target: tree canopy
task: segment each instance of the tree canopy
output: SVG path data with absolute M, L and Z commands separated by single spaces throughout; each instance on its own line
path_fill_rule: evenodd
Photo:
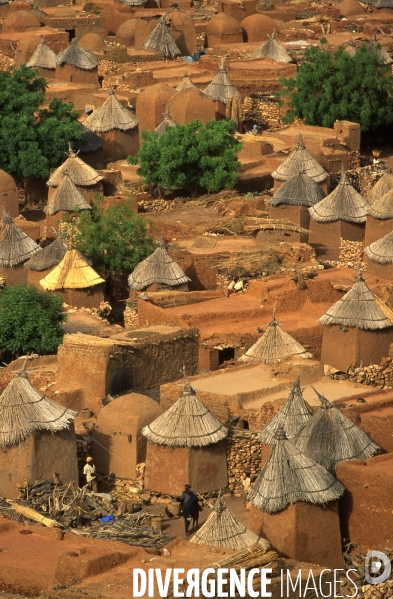
M 189 189 L 194 197 L 197 189 L 201 188 L 211 192 L 232 188 L 237 181 L 237 171 L 240 166 L 237 156 L 242 144 L 235 138 L 235 124 L 231 121 L 221 120 L 217 121 L 212 120 L 205 126 L 198 120 L 185 125 L 179 124 L 175 127 L 168 127 L 161 136 L 155 131 L 151 132 L 145 131 L 142 135 L 143 141 L 138 156 L 140 167 L 137 172 L 147 184 L 152 184 L 170 189 Z
M 336 120 L 346 120 L 359 123 L 363 132 L 375 129 L 393 122 L 393 98 L 392 93 L 393 81 L 390 66 L 381 65 L 381 58 L 377 49 L 371 52 L 367 46 L 362 46 L 352 57 L 340 47 L 333 55 L 318 48 L 312 48 L 305 51 L 305 62 L 301 64 L 295 77 L 281 80 L 283 87 L 280 97 L 289 101 L 289 109 L 282 121 L 292 123 L 296 117 L 304 120 L 307 125 L 332 127 Z
M 48 108 L 43 108 L 46 92 L 46 79 L 37 76 L 39 72 L 23 65 L 18 69 L 14 67 L 8 72 L 0 72 L 0 168 L 16 178 L 39 177 L 48 177 L 51 168 L 57 167 L 64 161 L 68 147 L 69 142 L 82 140 L 83 127 L 78 121 L 78 113 L 74 109 L 73 104 L 66 104 L 57 98 L 51 99 Z
M 63 302 L 62 297 L 38 290 L 35 286 L 22 283 L 11 287 L 5 287 L 0 293 L 0 351 L 16 356 L 32 353 L 46 354 L 55 352 L 62 341 L 64 333 L 62 323 L 66 321 L 67 317 L 63 309 Z

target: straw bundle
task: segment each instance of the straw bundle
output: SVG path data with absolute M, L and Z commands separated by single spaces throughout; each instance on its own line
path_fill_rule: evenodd
M 367 195 L 367 198 L 370 204 L 372 204 L 383 196 L 388 192 L 393 189 L 393 174 L 385 172 L 382 176 L 369 191 Z
M 289 205 L 310 207 L 319 202 L 327 196 L 319 185 L 304 172 L 299 172 L 298 174 L 285 181 L 273 195 L 269 203 L 273 206 L 284 204 Z
M 239 358 L 239 362 L 250 363 L 261 361 L 267 364 L 272 364 L 280 361 L 290 356 L 302 354 L 306 354 L 306 349 L 289 334 L 282 330 L 273 313 L 272 321 L 270 322 L 266 331 L 258 341 L 252 346 L 248 350 L 244 355 Z
M 59 185 L 49 200 L 47 206 L 43 209 L 47 215 L 53 215 L 60 211 L 72 212 L 76 209 L 83 210 L 92 210 L 91 206 L 87 203 L 86 199 L 74 184 L 66 171 Z
M 242 105 L 242 100 L 241 95 L 237 90 L 228 104 L 227 103 L 226 112 L 226 118 L 233 121 L 238 132 L 241 132 L 241 127 L 242 119 L 241 115 Z
M 286 50 L 277 40 L 276 31 L 274 30 L 269 40 L 261 46 L 254 51 L 250 56 L 250 60 L 255 60 L 263 58 L 269 58 L 273 60 L 278 63 L 289 63 L 293 62 L 293 60 Z
M 50 49 L 46 42 L 44 36 L 33 54 L 30 59 L 26 64 L 27 67 L 38 68 L 55 69 L 57 64 L 56 57 L 55 53 Z
M 73 145 L 76 150 L 85 153 L 93 152 L 98 150 L 104 145 L 105 141 L 104 139 L 100 137 L 94 132 L 83 125 L 83 129 L 82 140 L 73 142 Z
M 261 433 L 260 438 L 261 442 L 271 446 L 274 441 L 274 436 L 278 429 L 283 429 L 288 439 L 292 439 L 304 424 L 310 419 L 312 415 L 311 411 L 302 394 L 299 376 L 294 383 L 290 393 L 286 402 L 282 408 L 265 427 Z
M 2 219 L 0 234 L 0 267 L 14 267 L 29 259 L 34 253 L 41 251 L 41 248 L 35 242 L 16 226 L 13 219 L 8 216 L 4 216 Z
M 194 390 L 186 378 L 184 390 L 177 402 L 150 424 L 142 429 L 142 433 L 148 440 L 158 444 L 166 445 L 170 447 L 201 447 L 214 444 L 224 439 L 228 435 L 228 430 L 216 417 L 201 401 L 197 396 Z
M 393 323 L 378 305 L 373 294 L 372 294 L 360 272 L 355 278 L 355 283 L 352 288 L 329 309 L 318 321 L 325 326 L 334 325 L 339 325 L 349 327 L 354 327 L 364 330 L 378 330 L 393 327 Z
M 340 182 L 336 188 L 324 199 L 316 205 L 312 206 L 309 211 L 313 219 L 319 222 L 330 222 L 340 220 L 348 222 L 361 223 L 365 222 L 370 208 L 368 201 L 360 194 L 356 191 L 347 178 L 344 168 L 342 167 Z
M 236 87 L 232 83 L 228 74 L 225 66 L 225 62 L 224 57 L 221 61 L 217 74 L 211 83 L 207 87 L 204 91 L 205 95 L 209 96 L 213 101 L 217 101 L 226 104 L 231 101 L 237 92 Z
M 74 38 L 66 49 L 58 54 L 57 59 L 57 63 L 60 65 L 67 64 L 83 70 L 93 70 L 97 68 L 99 63 L 97 59 L 93 53 L 79 46 L 77 42 L 77 38 Z
M 162 238 L 157 248 L 149 257 L 137 265 L 137 266 L 128 278 L 128 283 L 131 288 L 139 291 L 153 284 L 160 284 L 170 286 L 177 286 L 189 282 L 190 280 L 172 258 L 169 254 L 166 247 L 165 241 Z
M 274 442 L 268 460 L 256 480 L 249 495 L 251 502 L 258 508 L 268 513 L 274 513 L 286 509 L 288 505 L 302 501 L 310 503 L 323 505 L 340 497 L 345 490 L 342 484 L 329 472 L 322 466 L 300 451 L 287 438 L 284 431 L 282 428 L 276 431 Z
M 192 543 L 217 547 L 224 547 L 238 550 L 249 547 L 259 541 L 266 551 L 270 546 L 269 542 L 263 539 L 259 539 L 258 536 L 249 530 L 235 518 L 223 502 L 220 495 L 219 495 L 216 501 L 215 508 L 198 532 L 194 535 L 190 541 Z
M 70 147 L 67 160 L 52 173 L 47 184 L 49 186 L 55 187 L 59 185 L 63 178 L 66 172 L 74 184 L 82 187 L 95 185 L 104 179 L 104 177 L 78 157 L 76 153 Z
M 388 234 L 382 238 L 374 242 L 365 248 L 364 247 L 364 252 L 369 259 L 380 264 L 393 264 L 393 232 Z
M 59 235 L 54 241 L 39 252 L 38 252 L 24 264 L 24 267 L 29 270 L 40 271 L 46 270 L 60 263 L 64 257 L 67 250 L 67 245 L 63 238 Z
M 174 40 L 166 23 L 167 21 L 167 15 L 165 14 L 159 20 L 156 26 L 144 43 L 142 47 L 147 50 L 154 50 L 162 53 L 165 58 L 174 58 L 181 55 L 181 53 Z
M 116 129 L 126 131 L 134 128 L 138 126 L 139 120 L 134 114 L 120 103 L 111 89 L 108 98 L 108 99 L 88 117 L 84 123 L 85 127 L 95 132 L 107 132 Z
M 327 172 L 324 169 L 307 150 L 301 133 L 299 133 L 298 143 L 294 150 L 284 162 L 272 173 L 272 177 L 278 180 L 285 181 L 297 175 L 301 172 L 306 174 L 314 181 L 318 183 L 324 181 L 328 176 Z
M 164 120 L 156 127 L 155 131 L 161 136 L 165 131 L 168 127 L 174 127 L 178 124 L 176 122 L 172 120 L 169 109 L 167 109 L 164 115 Z
M 76 413 L 58 404 L 47 397 L 30 383 L 27 372 L 24 367 L 9 384 L 0 397 L 0 447 L 7 447 L 21 442 L 30 436 L 41 431 L 49 431 L 53 433 L 68 428 L 75 418 Z
M 176 88 L 177 91 L 182 91 L 183 89 L 194 88 L 198 89 L 196 85 L 192 82 L 188 74 L 189 73 L 184 73 L 183 79 L 181 83 Z
M 362 430 L 346 417 L 331 403 L 322 395 L 314 389 L 322 406 L 300 430 L 292 440 L 293 444 L 302 452 L 320 464 L 330 472 L 335 473 L 337 463 L 344 460 L 361 459 L 367 459 L 376 454 L 380 448 Z
M 45 290 L 50 291 L 66 289 L 83 289 L 95 286 L 105 282 L 93 269 L 81 253 L 75 249 L 69 249 L 62 260 L 45 278 L 40 280 L 40 284 Z
M 369 215 L 376 219 L 385 220 L 393 218 L 393 188 L 386 193 L 378 199 L 376 199 L 369 209 Z

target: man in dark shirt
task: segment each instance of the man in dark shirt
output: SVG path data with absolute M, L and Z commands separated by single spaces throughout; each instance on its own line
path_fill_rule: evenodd
M 185 525 L 185 535 L 187 538 L 190 524 L 198 504 L 198 499 L 196 495 L 190 490 L 191 486 L 189 484 L 185 484 L 185 489 L 181 495 L 180 500 L 181 512 L 184 519 Z

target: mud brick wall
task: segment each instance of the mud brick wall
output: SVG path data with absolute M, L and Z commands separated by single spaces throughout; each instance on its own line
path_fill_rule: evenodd
M 228 401 L 228 396 L 222 396 L 205 392 L 197 391 L 197 395 L 207 408 L 209 408 L 221 422 L 228 423 L 231 417 L 230 407 Z M 179 399 L 184 387 L 184 382 L 181 380 L 176 381 L 178 382 L 161 385 L 160 390 L 160 404 L 164 410 L 168 409 Z
M 251 432 L 240 429 L 230 429 L 226 442 L 228 477 L 228 486 L 230 490 L 236 493 L 243 492 L 242 478 L 246 467 L 250 467 L 251 471 L 251 482 L 254 482 L 261 468 L 262 454 L 262 445 L 259 440 L 259 432 Z
M 94 16 L 93 18 L 85 17 L 87 18 L 65 18 L 47 17 L 42 19 L 42 20 L 46 26 L 61 30 L 75 30 L 75 36 L 79 39 L 84 35 L 88 33 L 96 33 L 104 37 L 105 35 L 105 20 L 106 19 Z

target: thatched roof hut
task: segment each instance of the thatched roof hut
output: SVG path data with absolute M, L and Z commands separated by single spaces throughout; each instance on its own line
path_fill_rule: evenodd
M 128 283 L 130 287 L 138 291 L 155 284 L 159 284 L 173 287 L 184 284 L 189 282 L 190 280 L 169 254 L 164 240 L 161 239 L 156 250 L 146 259 L 138 264 L 134 270 L 130 275 L 128 279 Z
M 155 28 L 144 42 L 142 47 L 147 50 L 154 50 L 162 53 L 164 57 L 170 59 L 182 55 L 172 36 L 167 23 L 167 13 L 159 19 Z
M 236 550 L 248 548 L 255 543 L 259 542 L 266 551 L 270 546 L 269 542 L 264 539 L 259 539 L 258 535 L 250 531 L 242 524 L 237 519 L 228 509 L 222 500 L 220 493 L 216 501 L 214 510 L 209 516 L 203 525 L 192 538 L 190 542 L 195 544 L 234 549 Z
M 217 443 L 227 436 L 228 430 L 202 402 L 197 396 L 194 390 L 186 378 L 183 392 L 178 401 L 174 404 L 163 414 L 142 430 L 142 434 L 151 442 L 170 447 L 203 447 Z
M 367 198 L 370 204 L 372 204 L 393 189 L 393 174 L 385 172 L 369 191 L 367 195 Z
M 224 57 L 221 61 L 217 74 L 211 83 L 205 88 L 204 93 L 214 101 L 218 101 L 225 105 L 230 102 L 237 92 L 236 87 L 232 84 L 225 65 L 225 60 Z
M 274 436 L 278 429 L 282 428 L 288 439 L 292 439 L 306 422 L 313 416 L 310 408 L 304 399 L 300 385 L 300 381 L 298 377 L 294 383 L 286 402 L 279 412 L 273 418 L 262 431 L 260 437 L 261 442 L 271 446 L 274 441 Z
M 70 148 L 67 160 L 52 173 L 47 184 L 48 186 L 57 187 L 61 182 L 65 173 L 66 173 L 75 185 L 86 187 L 95 185 L 104 179 L 104 177 L 78 157 L 76 153 Z
M 294 355 L 304 355 L 308 351 L 290 335 L 281 328 L 275 317 L 275 313 L 273 313 L 272 321 L 270 322 L 266 331 L 255 344 L 250 347 L 244 355 L 239 358 L 239 361 L 245 363 L 263 362 L 266 364 L 273 364 Z
M 314 181 L 318 183 L 322 182 L 328 177 L 328 173 L 324 169 L 307 150 L 301 133 L 299 133 L 298 143 L 293 152 L 289 156 L 272 174 L 272 178 L 282 181 L 286 181 L 301 172 L 306 174 Z
M 108 132 L 118 128 L 123 131 L 127 131 L 138 126 L 139 120 L 133 113 L 122 105 L 117 99 L 112 88 L 109 92 L 108 99 L 89 116 L 84 122 L 84 126 L 93 131 L 99 133 Z
M 44 278 L 40 280 L 40 284 L 45 290 L 49 291 L 73 289 L 83 289 L 90 288 L 105 282 L 94 270 L 89 264 L 85 257 L 77 249 L 68 249 L 62 261 Z
M 181 83 L 176 88 L 177 91 L 181 91 L 184 89 L 193 88 L 197 88 L 197 87 L 191 80 L 188 74 L 189 73 L 184 73 L 183 79 Z
M 347 178 L 344 168 L 342 168 L 340 181 L 336 188 L 325 198 L 317 204 L 311 207 L 309 210 L 311 217 L 318 222 L 329 222 L 341 220 L 342 221 L 356 223 L 365 223 L 370 206 L 367 200 L 361 194 L 356 191 Z
M 322 406 L 300 430 L 292 440 L 293 444 L 302 452 L 320 464 L 330 472 L 335 473 L 337 463 L 344 460 L 361 459 L 367 459 L 376 454 L 380 448 L 354 423 L 342 414 L 340 410 L 327 400 L 324 396 L 314 389 Z
M 58 64 L 61 65 L 67 64 L 74 67 L 84 70 L 92 70 L 97 68 L 99 63 L 94 54 L 78 45 L 77 38 L 74 38 L 66 49 L 58 54 L 56 59 Z
M 376 219 L 380 220 L 384 220 L 393 219 L 393 188 L 386 193 L 378 199 L 375 200 L 369 209 L 369 215 Z
M 102 137 L 100 137 L 93 131 L 89 129 L 83 125 L 83 136 L 81 140 L 73 142 L 73 146 L 78 152 L 85 153 L 94 152 L 100 149 L 104 145 L 105 141 Z
M 340 325 L 346 327 L 353 327 L 364 330 L 380 330 L 393 326 L 393 322 L 387 316 L 383 310 L 382 303 L 378 302 L 368 287 L 360 272 L 355 278 L 355 283 L 352 288 L 329 309 L 318 321 L 325 326 L 336 325 Z
M 393 264 L 393 231 L 385 236 L 364 248 L 364 252 L 369 259 L 379 264 Z
M 77 413 L 56 403 L 33 386 L 29 380 L 25 366 L 7 386 L 0 397 L 0 447 L 4 448 L 21 443 L 27 438 L 41 431 L 47 431 L 55 433 L 69 427 L 75 418 Z
M 56 69 L 56 55 L 49 47 L 46 42 L 45 37 L 43 37 L 32 56 L 26 64 L 27 67 L 34 68 Z
M 288 439 L 282 427 L 275 432 L 274 443 L 266 463 L 256 480 L 249 495 L 250 501 L 258 508 L 268 513 L 275 513 L 285 509 L 288 505 L 302 501 L 314 504 L 320 504 L 324 505 L 331 501 L 338 499 L 344 492 L 344 486 L 329 472 L 322 466 L 296 448 Z
M 65 256 L 67 249 L 67 245 L 64 239 L 59 235 L 54 241 L 39 252 L 38 252 L 24 264 L 24 268 L 35 271 L 42 271 L 47 270 L 59 264 Z
M 67 172 L 64 172 L 64 175 L 59 185 L 53 194 L 48 200 L 47 206 L 43 209 L 47 215 L 53 215 L 60 211 L 64 211 L 71 212 L 77 209 L 81 210 L 92 209 L 82 194 L 73 183 Z
M 275 206 L 283 204 L 295 206 L 305 206 L 309 207 L 321 201 L 321 200 L 327 196 L 320 186 L 304 172 L 300 172 L 284 182 L 274 194 L 269 203 L 270 205 Z
M 273 60 L 278 63 L 290 63 L 294 61 L 287 51 L 277 40 L 276 31 L 274 30 L 269 40 L 262 45 L 253 52 L 250 56 L 250 60 L 256 60 L 264 58 L 269 58 Z
M 14 267 L 22 263 L 32 257 L 33 255 L 41 250 L 40 246 L 35 243 L 30 237 L 16 226 L 14 220 L 8 216 L 4 216 L 1 221 L 0 238 L 0 267 Z
M 177 124 L 171 117 L 169 109 L 167 109 L 164 115 L 164 120 L 156 127 L 155 131 L 161 136 L 165 131 L 168 127 L 175 127 Z

